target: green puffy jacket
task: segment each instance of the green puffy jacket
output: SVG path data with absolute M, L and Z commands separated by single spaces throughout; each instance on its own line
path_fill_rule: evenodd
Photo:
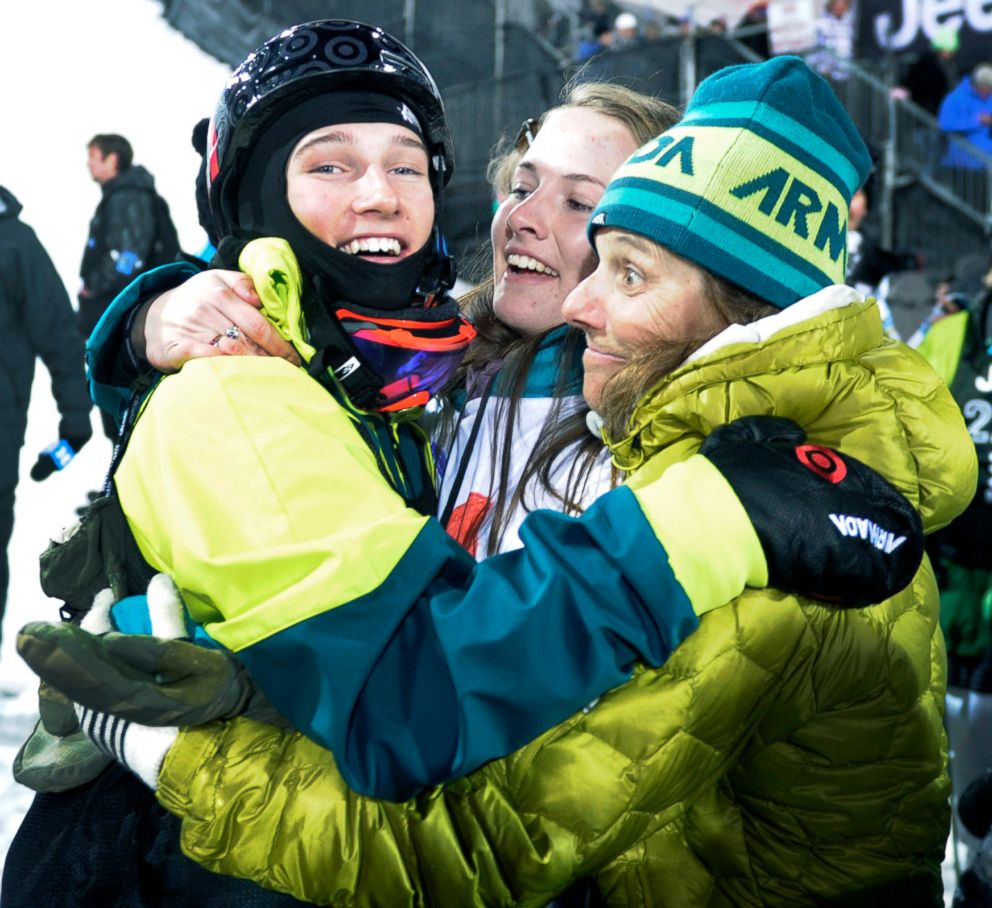
M 610 905 L 812 905 L 893 881 L 921 878 L 914 888 L 937 887 L 949 817 L 942 709 L 944 661 L 933 572 L 925 561 L 909 588 L 877 607 L 842 611 L 770 590 L 749 590 L 731 605 L 709 613 L 660 670 L 648 670 L 507 758 L 399 805 L 360 797 L 345 786 L 330 755 L 300 735 L 241 720 L 185 731 L 165 760 L 158 794 L 161 803 L 182 817 L 185 853 L 217 872 L 247 877 L 320 905 L 542 905 L 576 878 L 596 873 Z M 884 338 L 876 307 L 843 288 L 830 288 L 760 324 L 724 332 L 720 349 L 706 349 L 648 394 L 638 409 L 631 435 L 614 445 L 615 458 L 638 486 L 694 452 L 712 428 L 738 416 L 772 413 L 799 421 L 814 441 L 837 446 L 877 467 L 917 505 L 928 530 L 938 529 L 963 509 L 975 487 L 975 450 L 948 390 L 919 355 Z

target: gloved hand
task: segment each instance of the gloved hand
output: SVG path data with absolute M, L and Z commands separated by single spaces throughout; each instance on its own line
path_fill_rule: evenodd
M 111 632 L 98 636 L 68 623 L 32 622 L 20 630 L 17 643 L 18 653 L 40 677 L 71 700 L 90 709 L 149 726 L 191 726 L 240 715 L 275 724 L 285 724 L 252 681 L 245 667 L 231 654 L 191 643 L 187 640 Z M 150 612 L 157 598 L 171 596 L 182 602 L 169 576 L 160 574 L 151 579 L 148 595 Z
M 81 732 L 101 753 L 132 771 L 152 789 L 156 789 L 159 774 L 167 752 L 178 736 L 178 727 L 148 727 L 89 709 L 73 701 L 72 706 Z M 178 593 L 170 579 L 168 586 L 161 584 L 155 590 L 150 582 L 148 595 L 158 600 L 155 605 L 149 604 L 148 611 L 149 617 L 158 632 L 167 634 L 184 633 L 185 608 Z M 83 632 L 99 635 L 109 632 L 112 626 L 110 613 L 114 603 L 112 591 L 105 589 L 95 597 L 92 607 L 84 616 L 80 625 Z
M 57 470 L 63 469 L 82 448 L 88 441 L 91 435 L 75 436 L 63 438 L 47 447 L 40 453 L 36 462 L 31 468 L 30 473 L 31 478 L 36 481 L 41 481 L 47 478 Z
M 911 581 L 923 558 L 922 520 L 910 502 L 884 478 L 858 460 L 829 448 L 807 444 L 804 430 L 790 420 L 774 417 L 745 417 L 716 429 L 699 450 L 725 477 L 742 504 L 756 532 L 767 561 L 769 586 L 850 607 L 880 602 L 904 588 Z

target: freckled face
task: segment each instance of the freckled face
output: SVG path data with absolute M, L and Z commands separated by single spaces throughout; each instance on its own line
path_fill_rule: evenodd
M 288 203 L 294 215 L 309 232 L 332 247 L 367 260 L 384 263 L 395 262 L 421 249 L 430 237 L 434 219 L 434 201 L 429 180 L 427 152 L 420 138 L 408 128 L 386 123 L 340 124 L 311 131 L 298 142 L 290 157 L 286 173 Z
M 586 223 L 613 173 L 638 146 L 628 129 L 616 119 L 588 108 L 557 109 L 548 115 L 513 175 L 510 193 L 497 210 L 491 229 L 494 254 L 494 310 L 499 319 L 525 336 L 532 336 L 562 323 L 561 306 L 569 292 L 594 269 L 596 258 L 586 236 Z
M 682 344 L 691 339 L 709 338 L 725 327 L 716 310 L 706 298 L 702 269 L 644 237 L 613 228 L 597 231 L 596 244 L 600 259 L 595 271 L 573 290 L 565 302 L 563 312 L 568 323 L 585 331 L 587 347 L 583 357 L 584 375 L 583 395 L 595 410 L 602 398 L 603 386 L 635 356 L 664 344 Z

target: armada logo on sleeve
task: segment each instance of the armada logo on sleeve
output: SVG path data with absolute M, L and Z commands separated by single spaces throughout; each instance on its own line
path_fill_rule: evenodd
M 862 539 L 867 541 L 876 548 L 890 554 L 898 548 L 905 540 L 906 536 L 898 536 L 866 518 L 830 513 L 829 518 L 842 536 Z

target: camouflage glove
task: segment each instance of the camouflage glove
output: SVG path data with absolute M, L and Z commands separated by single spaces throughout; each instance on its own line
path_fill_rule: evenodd
M 242 714 L 273 724 L 286 724 L 269 705 L 239 661 L 228 653 L 200 646 L 183 639 L 169 639 L 141 634 L 123 634 L 111 631 L 99 637 L 68 623 L 32 622 L 20 630 L 16 646 L 23 659 L 50 686 L 83 707 L 148 726 L 191 726 Z M 149 584 L 149 606 L 158 594 L 179 596 L 170 578 L 160 573 Z
M 908 585 L 919 567 L 923 553 L 922 521 L 911 503 L 883 477 L 859 461 L 830 448 L 807 444 L 805 432 L 791 420 L 774 417 L 746 417 L 717 428 L 705 441 L 699 451 L 723 474 L 744 508 L 756 532 L 767 561 L 769 586 L 846 606 L 859 606 L 883 601 Z

